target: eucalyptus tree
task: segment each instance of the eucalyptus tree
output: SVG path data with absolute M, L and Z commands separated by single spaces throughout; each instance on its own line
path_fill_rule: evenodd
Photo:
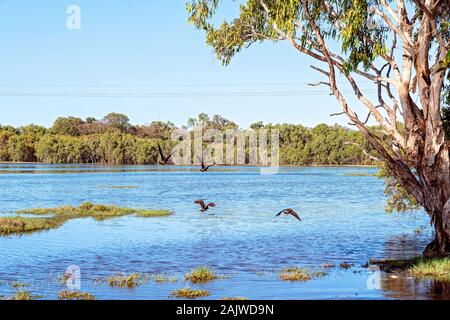
M 375 150 L 399 183 L 428 213 L 436 231 L 435 240 L 425 249 L 426 254 L 450 255 L 450 179 L 449 150 L 446 142 L 441 111 L 441 94 L 450 62 L 449 43 L 450 0 L 251 0 L 241 1 L 239 13 L 233 20 L 219 23 L 218 9 L 224 0 L 192 0 L 187 5 L 190 22 L 206 32 L 206 43 L 213 47 L 218 58 L 226 65 L 230 63 L 235 54 L 248 47 L 267 40 L 276 43 L 283 41 L 289 43 L 298 53 L 315 59 L 317 63 L 313 68 L 326 78 L 321 83 L 329 88 L 342 109 L 342 113 L 356 127 Z M 358 115 L 342 89 L 341 78 L 345 79 L 357 99 L 367 110 L 367 115 Z M 370 98 L 361 88 L 361 79 L 372 82 L 377 94 Z M 382 128 L 383 134 L 379 135 L 370 131 L 367 125 L 369 119 L 374 119 Z

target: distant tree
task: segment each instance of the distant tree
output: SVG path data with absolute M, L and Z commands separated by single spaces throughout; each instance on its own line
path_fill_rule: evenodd
M 126 132 L 130 127 L 129 118 L 125 114 L 117 113 L 113 113 L 115 112 L 111 113 L 110 113 L 104 117 L 102 121 L 106 124 L 121 131 L 122 132 Z
M 85 121 L 86 123 L 91 124 L 97 122 L 96 118 L 92 117 L 87 117 Z
M 252 123 L 250 126 L 250 128 L 254 130 L 258 130 L 264 128 L 264 123 L 261 121 L 257 121 L 259 122 Z
M 80 126 L 84 123 L 82 119 L 75 117 L 60 117 L 55 120 L 55 121 L 51 129 L 54 134 L 66 135 L 75 136 L 79 136 L 80 134 Z

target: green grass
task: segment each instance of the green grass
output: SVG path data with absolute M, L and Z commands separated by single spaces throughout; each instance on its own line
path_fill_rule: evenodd
M 178 282 L 178 277 L 176 276 L 166 276 L 159 274 L 157 274 L 153 276 L 153 280 L 157 283 L 164 283 L 171 282 L 173 283 Z
M 284 281 L 290 281 L 294 282 L 299 281 L 307 281 L 323 277 L 327 275 L 327 273 L 323 271 L 312 272 L 309 270 L 305 268 L 293 267 L 287 267 L 282 270 L 279 275 L 279 278 Z
M 192 283 L 202 283 L 214 280 L 221 278 L 220 277 L 206 267 L 200 267 L 191 271 L 191 272 L 184 276 L 184 280 L 186 281 L 190 281 Z
M 136 212 L 135 215 L 139 217 L 163 217 L 168 216 L 173 214 L 173 212 L 168 210 L 140 210 Z
M 13 234 L 23 234 L 54 229 L 59 227 L 69 220 L 80 218 L 92 218 L 98 221 L 129 215 L 146 218 L 153 217 L 161 217 L 171 215 L 173 212 L 166 210 L 156 210 L 134 209 L 108 205 L 96 204 L 86 202 L 77 207 L 71 206 L 65 206 L 54 208 L 37 208 L 21 210 L 17 210 L 15 214 L 24 214 L 36 216 L 47 216 L 45 217 L 24 217 L 20 216 L 12 217 L 4 217 L 0 218 L 0 236 L 5 236 Z
M 17 291 L 14 296 L 14 300 L 33 300 L 33 298 L 30 292 L 26 291 Z
M 312 279 L 312 277 L 309 271 L 309 270 L 303 268 L 293 267 L 290 267 L 283 269 L 279 275 L 279 278 L 284 281 L 308 281 Z
M 170 295 L 170 297 L 179 298 L 194 299 L 196 298 L 209 296 L 212 294 L 208 291 L 204 290 L 200 290 L 190 289 L 188 286 L 184 288 L 173 291 Z
M 133 273 L 129 275 L 123 275 L 111 276 L 108 278 L 108 282 L 110 287 L 127 288 L 133 288 L 141 285 L 142 283 L 142 278 L 141 274 Z
M 102 220 L 129 215 L 135 215 L 141 217 L 157 216 L 157 217 L 170 215 L 173 212 L 166 210 L 154 210 L 136 209 L 100 204 L 94 204 L 90 202 L 84 202 L 78 207 L 66 206 L 55 208 L 40 208 L 20 210 L 15 212 L 19 214 L 42 215 L 52 215 L 55 217 L 62 217 L 68 219 L 92 217 L 97 220 Z
M 96 300 L 95 296 L 85 292 L 73 291 L 65 290 L 58 293 L 58 300 Z
M 419 260 L 414 264 L 408 267 L 406 271 L 411 275 L 418 278 L 428 278 L 445 281 L 450 281 L 450 258 L 442 258 L 438 259 L 423 259 Z
M 14 217 L 5 217 L 0 219 L 0 236 L 5 236 L 13 234 L 24 234 L 53 229 L 60 227 L 65 221 L 65 220 L 58 218 L 36 218 Z

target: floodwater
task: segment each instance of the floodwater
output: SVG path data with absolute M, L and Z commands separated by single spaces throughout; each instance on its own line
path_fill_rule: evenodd
M 0 237 L 0 295 L 7 298 L 14 294 L 13 281 L 27 283 L 27 290 L 46 299 L 55 299 L 64 286 L 58 280 L 68 266 L 77 265 L 81 271 L 81 290 L 93 294 L 99 299 L 168 299 L 171 291 L 187 286 L 211 291 L 210 299 L 241 296 L 251 299 L 408 299 L 447 298 L 450 290 L 446 284 L 395 277 L 388 274 L 372 272 L 360 267 L 371 258 L 406 258 L 420 254 L 433 235 L 425 213 L 387 215 L 384 210 L 383 182 L 375 178 L 376 169 L 351 167 L 283 168 L 276 174 L 262 174 L 256 167 L 215 167 L 206 173 L 200 173 L 197 168 L 183 167 L 56 165 L 0 164 L 0 216 L 14 215 L 14 211 L 27 208 L 78 205 L 85 201 L 136 208 L 173 210 L 175 214 L 169 217 L 155 218 L 122 217 L 98 222 L 90 218 L 71 220 L 58 229 L 28 235 Z M 134 289 L 112 288 L 98 280 L 122 273 L 134 273 L 177 276 L 179 281 L 160 284 L 149 281 Z M 327 271 L 327 276 L 306 282 L 282 282 L 278 276 L 280 270 L 289 265 Z M 225 278 L 204 284 L 185 284 L 182 276 L 197 266 L 207 266 Z M 193 202 L 196 198 L 214 202 L 218 205 L 203 215 Z M 275 214 L 287 207 L 295 209 L 302 216 L 302 223 L 289 216 L 274 218 Z M 354 265 L 347 270 L 338 267 L 343 261 Z M 320 269 L 326 263 L 337 267 Z M 416 233 L 415 228 L 422 228 L 422 233 Z

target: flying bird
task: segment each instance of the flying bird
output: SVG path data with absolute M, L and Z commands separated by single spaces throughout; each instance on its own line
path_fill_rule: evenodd
M 215 165 L 215 163 L 212 164 L 207 166 L 204 164 L 203 159 L 201 163 L 201 167 L 200 171 L 203 172 L 205 172 L 211 167 Z
M 201 167 L 200 171 L 202 172 L 206 172 L 209 168 L 215 165 L 215 163 L 214 163 L 210 165 L 206 166 L 204 162 L 203 157 L 200 159 L 200 157 L 197 158 L 200 160 L 201 160 Z
M 159 143 L 158 144 L 158 151 L 161 158 L 161 161 L 160 159 L 159 164 L 163 165 L 167 164 L 167 163 L 170 159 L 172 155 L 172 154 L 167 155 L 169 156 L 164 156 L 162 149 Z
M 198 200 L 194 201 L 195 204 L 199 204 L 201 207 L 200 211 L 203 212 L 207 211 L 210 207 L 215 207 L 216 205 L 216 204 L 211 202 L 206 205 L 204 201 L 202 200 Z
M 289 215 L 291 215 L 300 221 L 302 221 L 302 220 L 298 214 L 292 209 L 288 208 L 289 209 L 285 209 L 279 212 L 276 216 L 277 217 L 284 213 L 284 214 Z

